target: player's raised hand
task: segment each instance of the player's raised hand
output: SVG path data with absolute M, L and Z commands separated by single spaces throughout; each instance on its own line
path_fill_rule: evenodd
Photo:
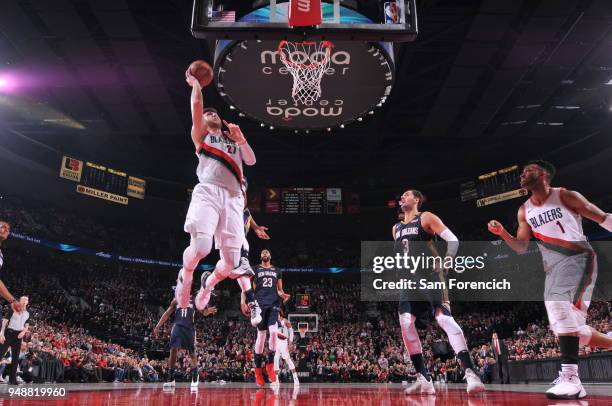
M 159 334 L 159 327 L 156 326 L 153 330 L 152 335 L 154 336 L 152 337 L 158 338 Z
M 268 228 L 264 226 L 259 226 L 255 228 L 254 229 L 254 230 L 256 234 L 260 239 L 269 240 L 270 238 L 266 231 L 268 230 Z
M 492 233 L 499 236 L 500 235 L 504 232 L 504 228 L 502 224 L 496 220 L 491 220 L 488 224 L 488 230 Z
M 284 293 L 282 295 L 281 293 L 281 298 L 284 304 L 285 303 L 289 300 L 289 299 L 291 296 L 290 294 Z
M 186 78 L 186 82 L 193 88 L 195 86 L 202 88 L 197 78 L 191 74 L 191 73 L 188 68 L 187 71 L 185 73 Z
M 225 120 L 223 120 L 223 122 L 228 129 L 230 131 L 224 131 L 224 134 L 233 141 L 239 143 L 246 141 L 246 140 L 239 126 L 235 124 L 231 123 L 229 123 Z

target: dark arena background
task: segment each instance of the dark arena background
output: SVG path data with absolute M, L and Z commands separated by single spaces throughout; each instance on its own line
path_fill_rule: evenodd
M 1 0 L 0 5 L 0 270 L 3 326 L 0 335 L 0 404 L 306 405 L 612 405 L 612 245 L 612 99 L 612 0 L 294 0 L 290 2 L 258 0 Z M 413 321 L 400 326 L 397 301 L 365 298 L 365 242 L 392 242 L 390 231 L 415 213 L 428 211 L 438 216 L 459 241 L 486 247 L 488 275 L 512 275 L 538 292 L 509 300 L 486 296 L 450 296 L 452 315 L 460 331 L 447 335 L 449 317 L 412 306 Z M 282 272 L 282 288 L 242 277 L 261 305 L 241 304 L 241 286 L 229 277 L 215 285 L 208 307 L 218 312 L 195 318 L 195 370 L 186 351 L 180 349 L 173 369 L 169 357 L 185 307 L 161 317 L 178 293 L 177 276 L 195 242 L 183 228 L 189 207 L 202 200 L 220 206 L 219 227 L 238 217 L 228 208 L 243 195 L 230 187 L 243 175 L 248 179 L 250 266 L 259 274 L 262 249 L 271 251 L 271 264 Z M 543 300 L 556 266 L 548 267 L 546 245 L 569 249 L 586 239 L 595 248 L 598 271 L 564 287 L 577 301 L 554 302 L 578 308 L 594 283 L 584 326 L 592 337 L 558 334 L 549 315 L 562 321 L 571 317 Z M 291 295 L 277 300 L 293 331 L 269 329 L 262 356 L 250 313 L 264 307 L 260 288 Z M 208 273 L 220 274 L 222 236 L 213 227 L 214 245 L 194 270 L 191 292 L 195 297 Z M 226 135 L 210 135 L 193 155 L 204 134 L 197 131 L 202 106 L 216 108 Z M 196 59 L 210 63 L 213 79 L 199 94 L 198 79 L 185 72 Z M 451 247 L 445 232 L 424 227 L 426 215 L 417 215 L 420 231 L 444 250 Z M 272 355 L 283 340 L 295 371 L 282 358 L 276 374 L 262 366 Z M 515 254 L 504 241 L 515 235 L 518 227 L 527 233 L 526 253 Z M 196 172 L 198 161 L 215 168 L 201 184 L 219 195 L 203 194 Z M 257 159 L 235 173 L 248 145 L 232 129 L 237 124 Z M 581 256 L 563 251 L 565 277 L 581 267 L 572 259 Z M 491 219 L 503 224 L 509 235 L 491 233 Z M 546 163 L 527 164 L 542 159 L 557 168 L 554 180 Z M 244 240 L 243 215 L 235 239 Z M 527 221 L 531 209 L 543 213 Z M 264 311 L 264 325 L 275 311 Z

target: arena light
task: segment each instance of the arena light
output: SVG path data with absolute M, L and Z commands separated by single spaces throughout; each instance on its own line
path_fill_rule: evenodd
M 362 117 L 358 117 L 357 120 L 357 121 L 362 122 L 363 120 L 363 118 Z
M 330 132 L 331 132 L 332 129 L 331 128 L 327 128 L 327 131 Z
M 274 126 L 270 126 L 269 128 L 270 130 L 274 130 L 276 128 Z
M 245 117 L 245 114 L 243 113 L 239 113 L 239 117 Z
M 235 110 L 236 108 L 232 105 L 229 106 L 231 110 Z
M 342 123 L 340 126 L 341 129 L 344 129 L 345 127 L 344 123 L 343 125 Z
M 260 127 L 263 127 L 261 128 L 265 127 L 265 124 L 264 123 L 260 123 Z

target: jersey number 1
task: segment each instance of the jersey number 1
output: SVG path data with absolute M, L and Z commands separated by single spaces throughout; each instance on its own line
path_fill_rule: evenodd
M 565 233 L 564 229 L 561 223 L 559 222 L 561 221 L 557 221 L 556 223 L 559 227 L 560 228 L 562 233 Z

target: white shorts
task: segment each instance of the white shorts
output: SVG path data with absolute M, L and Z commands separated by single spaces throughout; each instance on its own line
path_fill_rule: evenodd
M 245 242 L 243 220 L 244 198 L 242 193 L 232 192 L 225 188 L 216 185 L 199 183 L 194 189 L 184 225 L 184 230 L 193 236 L 199 233 L 214 235 L 215 248 L 234 248 L 239 250 Z
M 546 272 L 545 289 L 545 304 L 551 328 L 556 334 L 579 331 L 586 328 L 586 317 L 597 276 L 597 260 L 594 252 L 589 252 L 568 256 L 547 251 L 543 251 Z

